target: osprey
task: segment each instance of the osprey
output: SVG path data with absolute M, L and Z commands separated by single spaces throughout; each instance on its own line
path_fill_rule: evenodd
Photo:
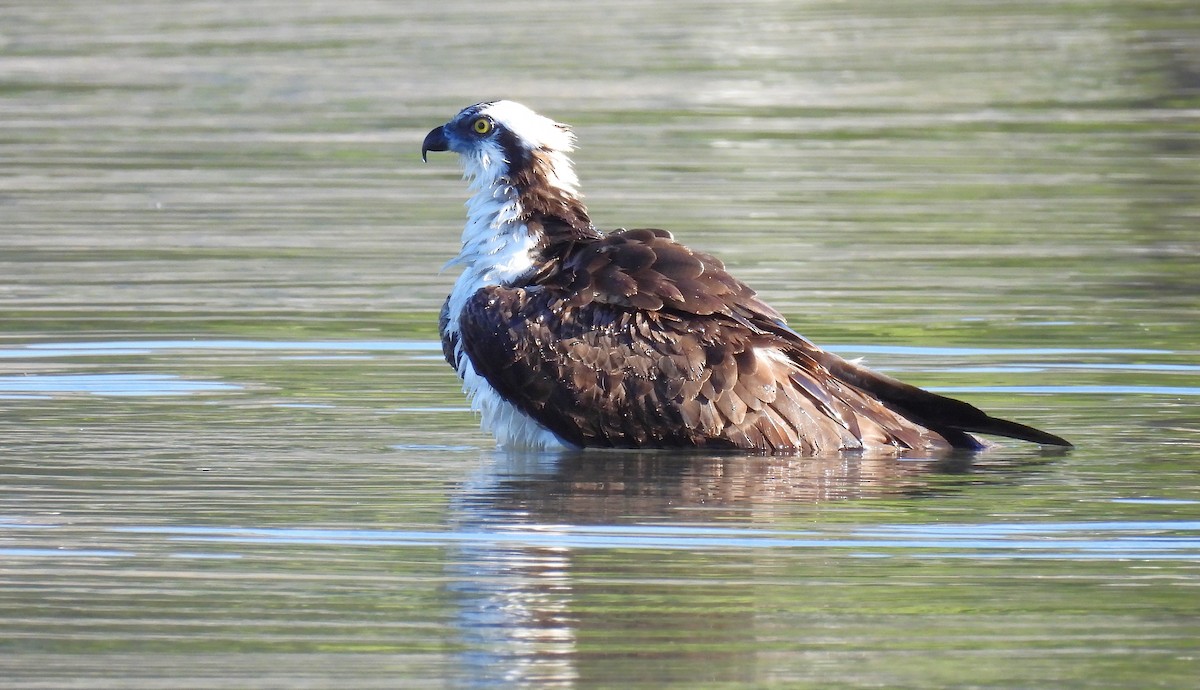
M 444 357 L 456 370 L 483 423 L 503 448 L 537 450 L 590 447 L 740 449 L 765 453 L 809 454 L 842 451 L 927 451 L 983 448 L 973 432 L 1011 437 L 1042 444 L 1070 446 L 1065 439 L 1027 426 L 990 416 L 971 405 L 908 385 L 826 352 L 792 330 L 781 316 L 712 256 L 683 246 L 662 229 L 598 230 L 587 213 L 570 158 L 575 138 L 570 129 L 517 103 L 502 100 L 471 105 L 424 137 L 422 159 L 432 150 L 458 153 L 471 191 L 460 254 L 449 263 L 463 268 L 439 316 Z

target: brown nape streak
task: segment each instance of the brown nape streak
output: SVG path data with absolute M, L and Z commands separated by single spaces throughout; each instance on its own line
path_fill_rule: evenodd
M 592 224 L 585 205 L 579 197 L 565 190 L 551 186 L 549 181 L 554 178 L 553 165 L 550 154 L 543 150 L 534 150 L 525 158 L 525 165 L 510 173 L 512 185 L 519 191 L 519 201 L 522 212 L 522 220 L 543 218 L 561 221 L 552 225 L 568 230 L 568 234 L 580 237 L 594 238 L 599 236 Z

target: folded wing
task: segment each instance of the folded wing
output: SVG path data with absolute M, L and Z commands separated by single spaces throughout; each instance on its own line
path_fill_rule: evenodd
M 875 373 L 823 351 L 788 329 L 782 318 L 711 256 L 683 247 L 662 230 L 628 230 L 570 248 L 529 286 L 482 288 L 463 308 L 459 329 L 464 351 L 474 367 L 500 394 L 567 441 L 583 446 L 743 448 L 762 451 L 813 453 L 848 449 L 981 447 L 969 431 L 992 433 L 1065 446 L 1064 440 L 1026 426 L 993 418 L 965 403 L 928 392 Z

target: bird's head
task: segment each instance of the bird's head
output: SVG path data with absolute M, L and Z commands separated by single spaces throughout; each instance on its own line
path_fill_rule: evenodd
M 567 154 L 574 149 L 574 136 L 569 127 L 542 116 L 517 102 L 502 100 L 475 104 L 464 109 L 446 123 L 429 132 L 422 143 L 422 159 L 426 160 L 428 151 L 451 151 L 459 154 L 465 175 L 480 189 L 488 189 L 498 185 L 518 185 L 534 176 L 544 178 L 536 181 L 574 193 L 578 182 Z

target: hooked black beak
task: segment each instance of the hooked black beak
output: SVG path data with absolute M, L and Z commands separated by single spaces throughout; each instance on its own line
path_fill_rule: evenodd
M 449 143 L 445 134 L 443 126 L 439 126 L 430 131 L 423 141 L 421 153 L 423 162 L 427 162 L 427 152 L 431 151 L 440 152 L 449 150 Z

